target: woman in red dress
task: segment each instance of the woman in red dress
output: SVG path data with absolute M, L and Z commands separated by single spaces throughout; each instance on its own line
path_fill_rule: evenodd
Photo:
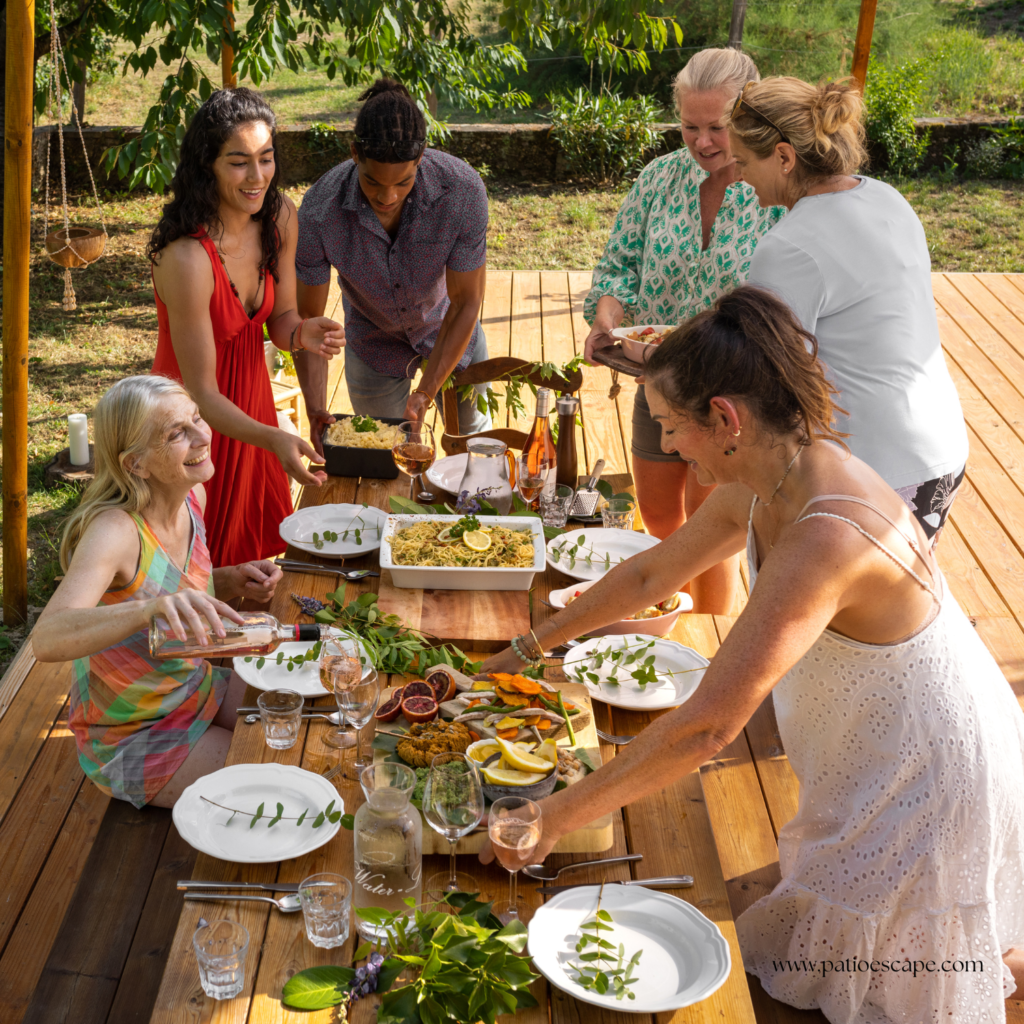
M 279 427 L 264 355 L 264 325 L 277 348 L 294 352 L 303 349 L 329 360 L 345 342 L 342 326 L 324 316 L 303 320 L 296 311 L 295 256 L 298 217 L 293 202 L 278 191 L 279 170 L 275 158 L 275 117 L 258 93 L 243 88 L 215 92 L 194 116 L 182 143 L 180 162 L 171 184 L 174 197 L 165 207 L 149 245 L 159 330 L 153 372 L 182 381 L 196 400 L 202 416 L 213 429 L 212 458 L 217 473 L 207 486 L 206 518 L 214 567 L 268 557 L 283 550 L 277 526 L 292 511 L 288 475 L 303 484 L 322 484 L 326 474 L 308 470 L 301 458 L 321 462 L 313 449 L 298 436 Z

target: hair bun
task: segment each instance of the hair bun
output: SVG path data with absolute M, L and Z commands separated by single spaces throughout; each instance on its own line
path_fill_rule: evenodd
M 385 77 L 382 77 L 376 81 L 358 97 L 359 102 L 364 102 L 382 94 L 389 93 L 396 93 L 411 99 L 411 95 L 403 84 L 396 80 Z
M 861 122 L 863 103 L 860 93 L 851 88 L 846 82 L 827 82 L 817 88 L 813 97 L 810 111 L 816 135 L 830 137 L 840 133 L 845 126 Z

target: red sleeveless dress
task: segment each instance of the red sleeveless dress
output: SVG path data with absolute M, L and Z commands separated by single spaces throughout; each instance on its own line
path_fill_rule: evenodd
M 277 555 L 286 548 L 278 533 L 279 523 L 293 511 L 287 474 L 273 453 L 213 431 L 212 458 L 216 473 L 206 486 L 207 500 L 205 519 L 212 566 L 219 567 Z M 210 257 L 214 278 L 214 291 L 209 304 L 216 349 L 216 379 L 221 394 L 254 420 L 276 428 L 278 420 L 264 354 L 263 326 L 274 308 L 274 278 L 267 273 L 263 303 L 250 320 L 235 293 L 212 240 L 203 232 L 196 236 Z M 158 318 L 158 343 L 152 373 L 183 381 L 171 339 L 167 309 L 154 289 Z

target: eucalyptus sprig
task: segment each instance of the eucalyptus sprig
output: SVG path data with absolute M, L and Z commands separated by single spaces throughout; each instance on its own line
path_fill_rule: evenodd
M 594 916 L 581 923 L 575 948 L 578 955 L 577 962 L 569 962 L 568 968 L 577 973 L 573 980 L 583 988 L 593 990 L 602 995 L 611 990 L 619 1002 L 625 997 L 633 1001 L 635 995 L 629 986 L 637 981 L 633 973 L 639 962 L 643 951 L 636 951 L 627 962 L 624 944 L 615 945 L 607 936 L 614 931 L 612 914 L 601 908 L 604 884 L 599 892 L 597 908 Z
M 319 660 L 322 647 L 322 641 L 318 640 L 303 654 L 286 657 L 283 652 L 279 651 L 274 659 L 270 659 L 277 665 L 287 665 L 287 671 L 291 672 L 298 668 L 302 668 L 305 664 Z M 268 660 L 266 657 L 245 656 L 244 661 L 250 664 L 255 658 L 257 671 L 262 669 Z M 321 613 L 317 612 L 314 618 Z
M 645 688 L 647 684 L 656 682 L 658 675 L 673 676 L 705 670 L 705 666 L 676 670 L 665 669 L 655 670 L 656 655 L 647 653 L 656 645 L 657 640 L 626 642 L 623 646 L 613 650 L 595 652 L 583 663 L 576 666 L 570 674 L 571 678 L 580 683 L 598 684 L 602 682 L 614 685 L 620 685 L 619 671 L 631 665 L 638 665 L 628 675 L 638 683 L 641 690 Z M 603 679 L 598 672 L 607 663 L 612 666 L 612 673 Z
M 342 542 L 346 541 L 350 533 L 354 533 L 354 539 L 357 546 L 362 546 L 362 534 L 367 525 L 363 518 L 360 514 L 351 521 L 351 525 L 341 533 L 340 538 Z M 322 550 L 325 541 L 332 543 L 339 541 L 339 534 L 325 529 L 322 539 L 316 531 L 312 535 L 313 546 L 318 550 Z M 377 522 L 372 528 L 376 530 L 378 540 L 382 537 L 381 523 Z M 368 510 L 369 504 L 364 502 L 361 507 Z M 361 527 L 355 527 L 355 523 L 360 523 Z
M 343 828 L 353 829 L 354 817 L 333 809 L 336 801 L 332 800 L 324 810 L 317 812 L 311 824 L 312 828 L 317 829 L 327 822 L 334 824 L 340 822 Z M 255 812 L 229 807 L 203 796 L 199 796 L 203 802 L 230 812 L 231 816 L 225 824 L 229 825 L 236 815 L 250 816 L 249 828 L 252 829 L 264 816 L 266 802 L 261 802 Z M 295 821 L 297 828 L 305 822 L 309 814 L 309 808 L 304 809 L 300 816 L 284 816 L 284 805 L 276 801 L 276 813 L 267 820 L 267 828 L 272 827 L 283 820 Z
M 600 556 L 592 546 L 585 549 L 586 536 L 582 533 L 573 544 L 567 540 L 550 548 L 551 560 L 557 564 L 565 557 L 570 571 L 575 568 L 577 561 L 581 561 L 589 568 L 602 567 L 607 572 L 612 566 L 612 557 L 610 552 Z M 615 564 L 619 564 L 625 560 L 620 555 Z

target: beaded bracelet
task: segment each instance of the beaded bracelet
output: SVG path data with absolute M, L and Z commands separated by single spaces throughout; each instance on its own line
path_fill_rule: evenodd
M 529 666 L 534 666 L 540 663 L 541 659 L 530 657 L 521 649 L 519 641 L 523 641 L 525 647 L 525 638 L 522 634 L 511 640 L 511 647 L 519 659 Z

